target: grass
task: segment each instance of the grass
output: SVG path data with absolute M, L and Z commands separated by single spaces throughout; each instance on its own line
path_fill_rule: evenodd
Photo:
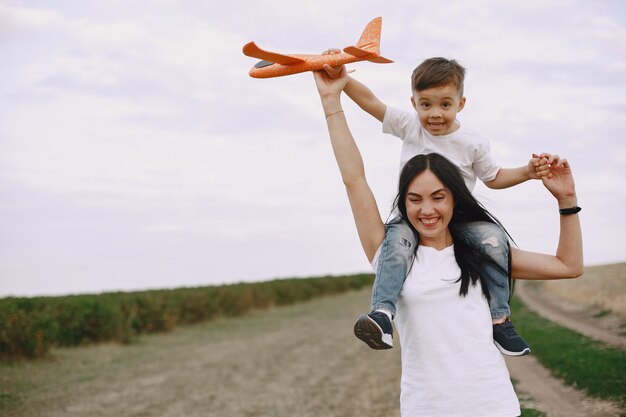
M 14 404 L 12 403 L 17 403 L 15 396 L 16 395 L 11 392 L 0 392 L 0 410 L 1 410 L 7 405 Z
M 600 318 L 608 316 L 610 313 L 611 315 L 611 310 L 602 310 L 592 316 L 595 318 Z
M 518 331 L 533 348 L 533 353 L 542 365 L 549 369 L 553 375 L 562 379 L 568 384 L 585 391 L 590 395 L 602 399 L 616 401 L 626 406 L 626 386 L 625 382 L 626 368 L 626 351 L 612 347 L 584 336 L 574 331 L 562 327 L 541 317 L 527 308 L 523 303 L 514 298 L 511 302 L 511 306 Z
M 521 417 L 544 417 L 547 415 L 544 413 L 536 410 L 530 409 L 522 409 Z

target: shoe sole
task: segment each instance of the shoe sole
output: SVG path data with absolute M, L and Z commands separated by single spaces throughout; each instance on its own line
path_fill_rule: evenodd
M 366 314 L 362 314 L 357 320 L 354 326 L 354 332 L 355 336 L 367 344 L 371 348 L 375 350 L 384 350 L 393 348 L 392 338 L 390 341 L 390 335 L 385 335 L 380 326 Z
M 524 356 L 531 353 L 531 349 L 530 348 L 526 348 L 521 351 L 516 352 L 514 351 L 510 351 L 501 346 L 498 342 L 494 341 L 494 343 L 501 353 L 502 353 L 508 356 Z

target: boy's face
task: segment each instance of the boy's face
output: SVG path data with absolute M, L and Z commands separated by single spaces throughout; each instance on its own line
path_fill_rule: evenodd
M 456 119 L 456 114 L 463 109 L 466 99 L 460 96 L 458 89 L 452 84 L 448 84 L 443 86 L 435 87 L 420 91 L 413 91 L 413 95 L 411 101 L 418 114 L 418 118 L 422 126 L 431 134 L 435 136 L 446 135 L 456 131 L 460 126 Z

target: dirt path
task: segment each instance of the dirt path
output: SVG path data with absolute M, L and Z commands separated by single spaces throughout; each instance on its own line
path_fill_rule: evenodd
M 607 315 L 593 319 L 594 312 L 573 305 L 544 290 L 542 286 L 531 285 L 527 282 L 522 281 L 518 281 L 516 286 L 515 293 L 527 306 L 542 316 L 565 327 L 567 327 L 591 338 L 602 341 L 608 344 L 622 348 L 626 348 L 626 338 L 619 332 L 624 331 L 618 326 L 610 325 L 615 319 Z
M 548 370 L 543 367 L 533 355 L 520 358 L 507 358 L 506 362 L 512 378 L 518 381 L 517 388 L 532 397 L 535 402 L 535 408 L 545 412 L 548 417 L 620 417 L 624 411 L 612 403 L 587 397 L 584 393 L 569 386 L 551 376 Z M 595 339 L 620 347 L 626 346 L 626 339 L 615 331 L 615 327 L 600 327 L 598 320 L 594 320 L 580 309 L 577 313 L 567 311 L 560 307 L 562 301 L 523 281 L 518 281 L 515 294 L 530 308 L 539 314 L 552 321 Z

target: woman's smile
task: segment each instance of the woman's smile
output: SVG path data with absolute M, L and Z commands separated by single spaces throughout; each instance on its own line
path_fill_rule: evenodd
M 441 218 L 437 217 L 434 217 L 436 218 L 421 218 L 420 221 L 424 226 L 430 228 L 435 226 L 439 220 Z

